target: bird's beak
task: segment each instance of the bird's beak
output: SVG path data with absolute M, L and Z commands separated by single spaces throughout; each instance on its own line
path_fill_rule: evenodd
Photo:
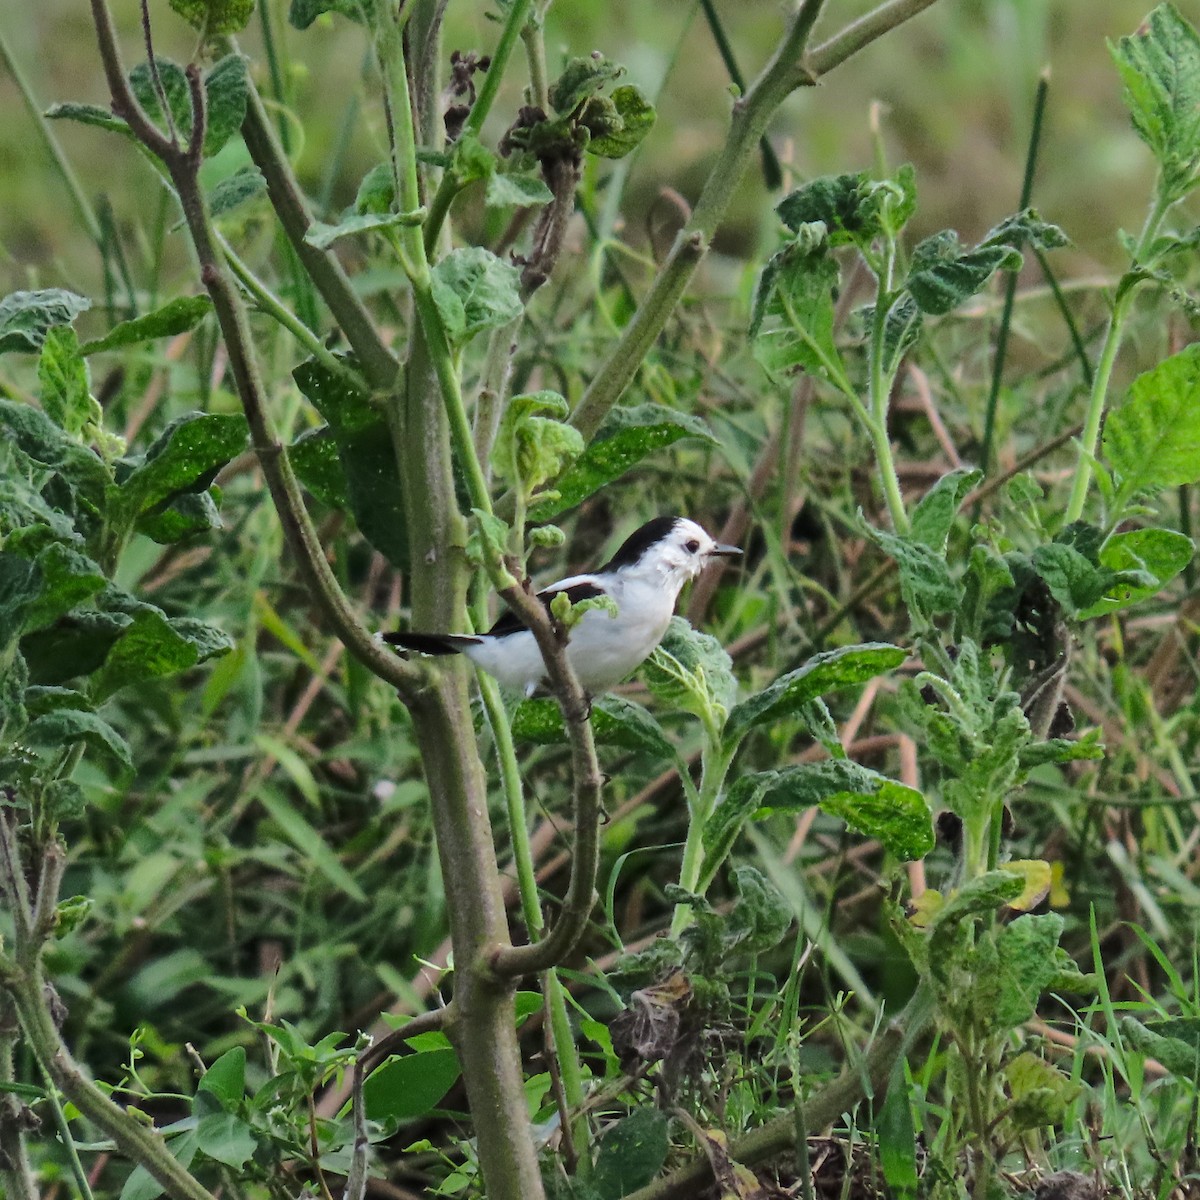
M 711 557 L 733 557 L 740 556 L 742 552 L 741 548 L 730 545 L 717 543 L 708 552 Z

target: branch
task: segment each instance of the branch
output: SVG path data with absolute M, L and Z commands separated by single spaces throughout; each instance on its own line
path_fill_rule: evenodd
M 497 975 L 514 978 L 543 971 L 561 963 L 579 941 L 588 924 L 596 900 L 595 883 L 599 860 L 601 797 L 604 777 L 599 768 L 590 720 L 591 704 L 566 657 L 566 642 L 560 629 L 541 603 L 527 588 L 515 586 L 502 589 L 500 595 L 534 636 L 543 657 L 551 687 L 559 703 L 570 744 L 574 785 L 572 871 L 559 917 L 544 939 L 521 947 L 503 946 L 494 952 L 491 964 Z
M 398 362 L 381 338 L 369 313 L 337 259 L 332 253 L 318 249 L 304 240 L 312 221 L 306 201 L 284 153 L 278 142 L 257 90 L 251 84 L 242 134 L 252 159 L 266 180 L 268 196 L 285 233 L 304 269 L 322 297 L 374 387 L 388 391 L 395 386 L 400 367 Z
M 452 1001 L 445 1006 L 428 1010 L 413 1017 L 400 1028 L 391 1032 L 365 1049 L 358 1060 L 357 1065 L 364 1077 L 370 1074 L 391 1056 L 404 1048 L 408 1039 L 423 1033 L 442 1030 L 453 1021 L 455 1012 Z
M 703 187 L 690 221 L 683 227 L 645 299 L 581 399 L 570 421 L 590 440 L 635 375 L 681 297 L 719 225 L 769 120 L 785 99 L 800 86 L 810 86 L 858 50 L 930 6 L 936 0 L 890 0 L 807 55 L 807 42 L 821 7 L 820 0 L 808 0 L 798 9 L 777 51 L 744 97 L 735 104 L 729 136 Z
M 857 1067 L 849 1067 L 814 1096 L 802 1102 L 805 1126 L 811 1130 L 823 1129 L 866 1097 L 877 1095 L 884 1090 L 894 1065 L 932 1020 L 934 1005 L 932 991 L 922 982 L 905 1008 L 878 1038 Z M 737 1163 L 752 1167 L 796 1146 L 796 1117 L 794 1111 L 785 1111 L 757 1129 L 732 1142 L 728 1148 L 728 1156 Z M 696 1158 L 688 1165 L 628 1195 L 625 1200 L 682 1200 L 696 1195 L 714 1180 L 709 1158 Z

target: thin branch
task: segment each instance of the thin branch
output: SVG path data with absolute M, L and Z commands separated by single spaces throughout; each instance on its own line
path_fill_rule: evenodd
M 455 1012 L 452 1002 L 442 1007 L 428 1010 L 413 1017 L 402 1026 L 372 1044 L 363 1051 L 358 1060 L 358 1065 L 364 1077 L 370 1074 L 391 1056 L 406 1048 L 407 1040 L 420 1034 L 444 1029 L 453 1021 Z
M 495 950 L 490 964 L 498 975 L 513 978 L 542 971 L 562 963 L 584 934 L 596 901 L 595 884 L 599 861 L 601 799 L 604 777 L 599 768 L 590 720 L 591 704 L 566 657 L 566 643 L 555 621 L 550 618 L 540 600 L 520 586 L 502 589 L 500 595 L 533 634 L 543 657 L 551 687 L 560 705 L 570 745 L 574 785 L 572 869 L 567 891 L 558 919 L 542 941 L 518 947 L 504 946 Z
M 10 822 L 10 810 L 0 809 L 0 893 L 7 893 L 14 924 L 16 947 L 19 954 L 24 956 L 32 936 L 33 916 L 31 902 L 16 841 L 15 821 Z
M 342 1195 L 342 1200 L 364 1200 L 367 1192 L 369 1155 L 370 1144 L 366 1126 L 365 1106 L 363 1092 L 364 1069 L 361 1058 L 353 1067 L 352 1107 L 354 1135 L 350 1167 Z

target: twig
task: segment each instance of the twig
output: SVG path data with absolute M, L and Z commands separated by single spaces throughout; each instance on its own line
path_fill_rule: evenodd
M 364 1200 L 367 1190 L 369 1154 L 370 1145 L 366 1125 L 363 1083 L 365 1073 L 361 1057 L 353 1069 L 352 1113 L 354 1136 L 351 1163 L 341 1200 Z
M 413 1017 L 400 1028 L 393 1031 L 372 1044 L 359 1056 L 358 1063 L 364 1077 L 370 1074 L 387 1059 L 406 1046 L 407 1040 L 420 1034 L 444 1029 L 454 1018 L 453 1002 L 442 1007 L 428 1010 Z

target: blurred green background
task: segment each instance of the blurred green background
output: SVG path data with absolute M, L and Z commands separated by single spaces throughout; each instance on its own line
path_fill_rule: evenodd
M 1105 42 L 1132 31 L 1145 12 L 1145 0 L 1049 4 L 1035 0 L 946 0 L 833 73 L 820 87 L 792 98 L 772 126 L 771 139 L 794 178 L 870 166 L 874 159 L 869 113 L 879 102 L 887 158 L 916 164 L 922 197 L 921 219 L 929 229 L 950 225 L 971 238 L 1014 209 L 1019 192 L 1036 81 L 1043 68 L 1051 71 L 1049 110 L 1034 198 L 1044 215 L 1064 226 L 1075 240 L 1074 262 L 1061 264 L 1064 276 L 1105 272 L 1119 261 L 1114 228 L 1137 229 L 1147 191 L 1148 160 L 1125 116 Z M 625 212 L 632 227 L 654 219 L 661 188 L 692 200 L 726 128 L 731 100 L 726 73 L 696 1 L 562 0 L 551 8 L 546 32 L 552 77 L 561 59 L 597 48 L 628 66 L 630 79 L 660 98 L 660 120 L 631 167 Z M 286 0 L 270 0 L 291 98 L 307 132 L 295 155 L 305 184 L 335 209 L 348 203 L 361 176 L 382 155 L 378 105 L 360 102 L 374 81 L 363 74 L 365 39 L 348 21 L 323 19 L 303 34 L 286 26 Z M 61 284 L 95 295 L 101 268 L 9 70 L 0 72 L 0 272 L 4 289 Z M 0 30 L 39 107 L 67 99 L 102 103 L 106 100 L 85 0 L 5 5 Z M 110 204 L 118 223 L 135 241 L 155 198 L 156 182 L 132 148 L 94 129 L 54 125 L 89 197 Z M 782 27 L 776 0 L 719 0 L 717 7 L 744 71 L 749 77 L 765 59 Z M 769 234 L 771 200 L 757 171 L 746 179 L 718 247 L 740 256 Z M 489 51 L 498 33 L 487 4 L 454 1 L 450 5 L 446 49 Z M 182 61 L 191 56 L 193 35 L 162 0 L 151 0 L 157 50 Z M 142 56 L 135 0 L 113 0 L 130 66 Z M 868 5 L 866 0 L 830 0 L 817 33 L 829 33 Z M 243 38 L 254 63 L 264 62 L 257 19 Z M 521 100 L 514 94 L 496 106 L 496 136 Z M 176 234 L 171 249 L 185 267 L 183 238 Z

